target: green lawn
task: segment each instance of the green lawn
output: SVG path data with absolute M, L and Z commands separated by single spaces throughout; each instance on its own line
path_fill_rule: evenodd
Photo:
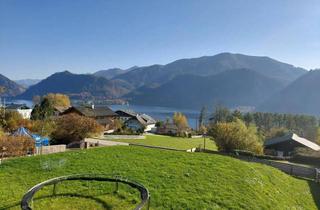
M 199 145 L 202 149 L 204 144 L 204 139 L 202 138 L 188 138 L 174 137 L 158 135 L 146 135 L 146 139 L 128 139 L 114 140 L 112 141 L 117 141 L 130 143 L 141 144 L 151 146 L 156 146 L 172 148 L 185 150 L 197 147 L 199 147 Z M 208 138 L 206 138 L 206 149 L 212 150 L 216 150 L 216 146 L 214 142 Z
M 191 153 L 161 150 L 130 146 L 114 146 L 42 156 L 20 158 L 8 160 L 0 166 L 0 209 L 19 209 L 18 204 L 23 194 L 32 186 L 47 179 L 63 175 L 83 173 L 95 173 L 118 174 L 137 181 L 143 184 L 151 191 L 151 209 L 267 209 L 305 209 L 310 210 L 315 209 L 319 206 L 320 186 L 311 182 L 291 177 L 271 167 L 255 163 L 244 162 L 230 157 L 200 153 Z M 139 200 L 138 194 L 133 190 L 122 185 L 118 194 L 112 193 L 115 184 L 105 183 L 91 183 L 74 181 L 62 184 L 58 188 L 58 196 L 51 197 L 52 187 L 48 187 L 37 194 L 34 203 L 35 209 L 131 209 Z

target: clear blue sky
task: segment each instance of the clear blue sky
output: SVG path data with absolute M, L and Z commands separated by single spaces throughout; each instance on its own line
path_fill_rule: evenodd
M 164 64 L 180 58 L 197 57 L 205 55 L 212 55 L 222 52 L 231 52 L 255 55 L 266 55 L 288 63 L 307 68 L 315 68 L 320 67 L 320 0 L 182 0 L 24 0 L 0 0 L 0 72 L 12 79 L 33 78 L 44 78 L 57 71 L 69 70 L 76 73 L 85 73 L 113 67 L 127 68 L 136 65 Z

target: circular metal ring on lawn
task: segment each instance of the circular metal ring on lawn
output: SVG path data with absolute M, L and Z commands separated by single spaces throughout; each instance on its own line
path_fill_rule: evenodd
M 116 176 L 112 178 L 105 176 L 107 175 L 99 174 L 79 174 L 77 175 L 73 175 L 57 177 L 43 182 L 38 184 L 34 186 L 30 189 L 28 191 L 23 197 L 20 205 L 22 210 L 32 210 L 32 209 L 29 205 L 30 202 L 33 198 L 34 194 L 45 186 L 52 185 L 54 185 L 54 192 L 53 192 L 55 195 L 55 188 L 56 184 L 57 184 L 64 181 L 76 180 L 93 181 L 102 181 L 113 182 L 117 184 L 118 187 L 118 183 L 123 183 L 128 185 L 136 189 L 140 192 L 141 202 L 133 209 L 135 210 L 139 210 L 147 204 L 147 209 L 149 209 L 150 201 L 150 194 L 147 188 L 145 187 L 141 184 L 137 182 L 118 176 Z

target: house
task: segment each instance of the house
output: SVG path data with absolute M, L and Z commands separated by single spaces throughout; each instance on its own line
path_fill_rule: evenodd
M 156 126 L 156 120 L 154 119 L 150 116 L 146 114 L 141 114 L 143 115 L 140 115 L 142 119 L 146 122 L 145 132 L 149 132 L 153 130 Z
M 8 104 L 8 106 L 7 104 L 5 108 L 7 112 L 8 111 L 15 111 L 19 113 L 24 119 L 29 119 L 31 118 L 32 108 L 29 107 L 24 104 Z
M 56 106 L 52 107 L 54 108 L 54 116 L 59 116 L 60 115 L 65 111 L 71 107 Z
M 144 132 L 148 132 L 155 128 L 156 120 L 154 119 L 150 116 L 146 114 L 140 114 L 135 112 L 131 110 L 120 110 L 116 111 L 116 113 L 118 115 L 118 119 L 120 119 L 126 126 L 127 127 L 135 131 L 137 131 L 141 129 L 144 129 Z
M 152 130 L 155 126 L 156 122 L 151 116 L 144 114 L 141 115 L 137 114 L 133 117 L 131 117 L 131 118 L 124 122 L 126 126 L 127 127 L 135 131 L 138 131 L 143 129 L 144 132 L 148 132 Z
M 176 135 L 178 132 L 178 128 L 175 124 L 167 122 L 161 125 L 161 126 L 157 128 L 157 132 L 156 133 L 163 135 Z
M 135 117 L 138 114 L 131 110 L 118 110 L 114 113 L 116 113 L 118 118 L 119 119 L 123 122 L 125 122 L 130 119 Z
M 112 129 L 114 121 L 114 120 L 117 116 L 117 114 L 110 109 L 111 108 L 105 106 L 101 107 L 96 107 L 94 105 L 90 106 L 77 106 L 79 107 L 73 106 L 64 111 L 61 115 L 63 115 L 73 113 L 78 114 L 82 116 L 88 117 L 94 119 L 107 130 L 108 130 Z
M 299 147 L 303 147 L 311 149 L 315 151 L 320 151 L 320 146 L 315 143 L 308 140 L 304 138 L 298 136 L 298 135 L 294 133 L 290 133 L 286 135 L 285 136 L 273 138 L 265 141 L 264 145 L 265 149 L 265 153 L 270 155 L 285 156 L 290 156 L 295 149 L 295 148 Z

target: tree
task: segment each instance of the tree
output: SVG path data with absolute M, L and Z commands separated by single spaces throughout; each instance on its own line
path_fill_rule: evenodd
M 18 112 L 14 111 L 9 111 L 11 112 L 6 112 L 5 118 L 4 122 L 5 121 L 4 127 L 6 131 L 11 132 L 12 132 L 18 129 L 19 127 L 24 125 L 24 121 L 28 121 L 23 119 L 23 118 Z
M 189 128 L 187 117 L 183 114 L 179 112 L 175 112 L 173 116 L 173 123 L 177 126 L 178 130 L 178 134 L 179 132 L 180 134 L 185 131 Z
M 164 123 L 163 121 L 157 121 L 155 125 L 157 128 L 162 127 Z
M 207 134 L 208 131 L 206 126 L 202 125 L 201 127 L 200 125 L 199 132 L 203 135 Z
M 281 127 L 274 127 L 270 129 L 271 130 L 267 132 L 266 135 L 266 139 L 272 139 L 270 138 L 280 137 L 285 135 L 288 134 L 289 130 L 287 128 Z
M 235 150 L 245 150 L 253 152 L 259 154 L 261 154 L 263 151 L 261 136 L 258 134 L 257 129 L 254 125 L 246 126 L 242 120 L 238 119 L 233 122 L 220 122 L 214 125 L 210 130 L 209 134 L 212 136 L 220 151 L 224 151 L 229 152 Z
M 124 125 L 124 124 L 121 120 L 117 119 L 115 119 L 113 123 L 114 130 L 117 131 L 121 131 L 123 129 Z
M 75 114 L 67 114 L 69 115 L 64 115 L 56 119 L 56 129 L 52 132 L 51 136 L 55 143 L 59 143 L 68 144 L 72 142 L 79 142 L 85 138 L 93 136 L 99 134 L 103 131 L 103 127 L 97 123 L 94 119 L 89 118 Z
M 0 125 L 0 138 L 4 136 L 4 131 L 2 127 Z
M 214 123 L 225 122 L 230 122 L 234 119 L 228 108 L 224 107 L 220 105 L 218 105 L 217 107 L 216 105 L 214 112 L 212 116 L 211 123 L 216 124 Z
M 52 116 L 54 112 L 54 108 L 52 103 L 49 99 L 45 98 L 40 102 L 42 103 L 35 105 L 34 109 L 32 110 L 31 117 L 32 120 L 44 120 Z
M 30 122 L 30 123 L 23 125 L 33 133 L 40 134 L 38 135 L 45 136 L 50 136 L 55 129 L 55 121 L 53 120 L 33 120 L 28 122 Z
M 67 95 L 56 93 L 58 94 L 50 93 L 45 96 L 44 95 L 44 99 L 48 99 L 54 108 L 55 107 L 70 107 L 71 103 L 69 97 Z
M 199 128 L 205 124 L 206 122 L 205 123 L 207 116 L 207 108 L 204 106 L 203 106 L 200 111 L 199 120 Z

